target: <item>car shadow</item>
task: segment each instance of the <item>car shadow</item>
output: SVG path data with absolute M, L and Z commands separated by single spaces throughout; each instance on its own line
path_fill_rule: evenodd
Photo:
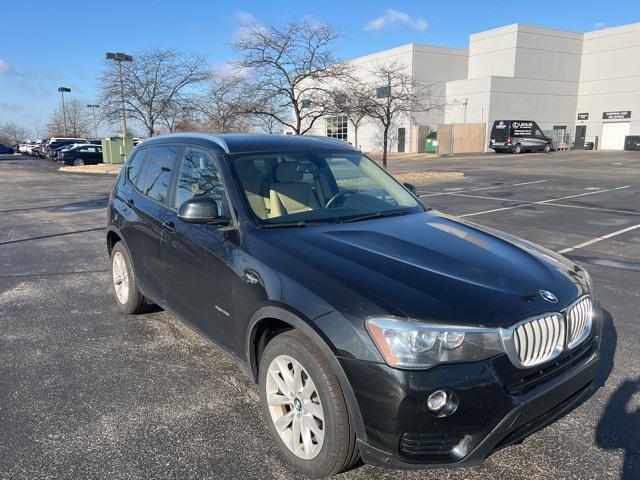
M 635 407 L 631 402 L 633 397 L 640 394 L 640 378 L 626 379 L 612 394 L 597 425 L 595 442 L 597 446 L 606 450 L 624 450 L 624 463 L 619 479 L 624 480 L 640 479 L 640 409 L 636 396 Z M 604 360 L 607 354 L 611 353 L 610 357 L 612 362 L 614 349 L 607 352 L 605 343 L 606 333 L 611 331 L 615 337 L 615 330 L 612 322 L 608 325 L 604 324 L 602 355 Z M 606 377 L 601 377 L 602 381 L 606 381 Z

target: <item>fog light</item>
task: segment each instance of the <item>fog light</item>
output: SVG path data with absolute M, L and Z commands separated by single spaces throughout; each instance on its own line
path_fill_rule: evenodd
M 446 392 L 442 390 L 437 390 L 430 395 L 427 400 L 427 407 L 430 411 L 435 412 L 439 411 L 447 404 L 448 396 Z

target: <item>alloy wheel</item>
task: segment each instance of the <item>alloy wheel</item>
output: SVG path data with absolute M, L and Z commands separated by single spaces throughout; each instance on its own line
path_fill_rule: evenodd
M 127 303 L 129 295 L 129 278 L 124 257 L 121 252 L 117 251 L 113 256 L 112 263 L 112 270 L 113 282 L 117 299 L 123 305 Z
M 266 379 L 266 391 L 268 407 L 271 418 L 281 440 L 293 454 L 304 460 L 310 460 L 316 457 L 322 449 L 325 431 L 324 413 L 316 387 L 312 379 L 302 365 L 292 357 L 285 355 L 280 355 L 273 359 L 268 368 Z

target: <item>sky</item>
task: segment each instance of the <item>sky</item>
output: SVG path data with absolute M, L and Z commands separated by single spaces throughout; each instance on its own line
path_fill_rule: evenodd
M 95 104 L 97 78 L 104 66 L 105 51 L 132 53 L 151 47 L 172 48 L 203 53 L 212 68 L 234 59 L 230 44 L 240 33 L 241 25 L 252 22 L 277 24 L 285 19 L 296 20 L 306 18 L 331 24 L 338 28 L 343 37 L 335 44 L 338 57 L 346 59 L 410 43 L 466 48 L 470 34 L 516 22 L 582 32 L 640 21 L 640 8 L 636 0 L 592 1 L 552 1 L 540 0 L 527 2 L 474 0 L 438 1 L 319 0 L 315 2 L 250 0 L 220 1 L 108 0 L 104 2 L 64 0 L 4 0 L 0 27 L 0 123 L 14 122 L 30 130 L 34 138 L 45 135 L 47 119 L 60 102 L 58 86 L 71 87 L 70 97 Z

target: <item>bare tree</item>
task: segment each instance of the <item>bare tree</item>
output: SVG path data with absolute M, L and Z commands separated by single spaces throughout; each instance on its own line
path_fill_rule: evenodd
M 370 115 L 371 104 L 367 89 L 363 89 L 362 82 L 352 78 L 348 78 L 339 88 L 334 94 L 334 111 L 339 114 L 346 116 L 348 120 L 354 127 L 354 146 L 359 149 L 358 138 L 358 134 L 359 128 L 365 120 Z
M 237 71 L 226 71 L 218 70 L 211 73 L 209 80 L 209 87 L 206 95 L 197 102 L 197 107 L 202 115 L 208 131 L 219 133 L 244 132 L 249 131 L 249 125 L 245 118 L 245 113 L 247 101 L 246 79 L 242 73 Z
M 12 122 L 8 122 L 0 126 L 0 143 L 12 145 L 18 144 L 27 140 L 30 134 L 29 130 L 16 124 Z
M 92 130 L 92 120 L 90 116 L 90 113 L 86 106 L 86 102 L 75 99 L 71 99 L 66 102 L 67 132 L 71 134 L 72 137 L 84 137 L 91 136 L 90 133 Z
M 269 117 L 298 134 L 303 134 L 309 131 L 317 120 L 330 111 L 332 102 L 331 88 L 348 73 L 349 68 L 346 64 L 339 62 L 332 49 L 332 44 L 340 37 L 333 27 L 304 20 L 300 22 L 287 22 L 282 26 L 252 24 L 244 26 L 244 35 L 233 44 L 233 50 L 242 57 L 236 64 L 240 68 L 248 72 L 249 87 L 253 101 L 247 104 L 246 114 Z
M 49 131 L 51 136 L 65 136 L 65 130 L 67 136 L 78 138 L 89 136 L 92 129 L 92 120 L 89 112 L 86 107 L 86 102 L 76 99 L 70 99 L 65 101 L 65 114 L 64 118 L 60 107 L 52 113 L 48 125 Z
M 193 93 L 190 88 L 206 79 L 205 59 L 200 55 L 172 50 L 163 50 L 154 48 L 135 54 L 133 62 L 122 62 L 124 98 L 127 117 L 137 121 L 145 128 L 147 136 L 153 136 L 162 124 L 172 123 L 171 116 L 181 111 L 180 107 L 189 101 Z M 105 116 L 112 121 L 116 121 L 121 114 L 120 85 L 118 66 L 111 62 L 106 67 L 100 78 L 101 103 Z
M 381 129 L 383 156 L 383 167 L 386 168 L 390 129 L 398 117 L 413 118 L 414 114 L 443 108 L 443 105 L 435 101 L 431 91 L 431 86 L 416 82 L 403 64 L 394 62 L 376 65 L 369 75 L 367 107 L 367 115 L 379 124 Z
M 259 132 L 270 134 L 283 134 L 283 125 L 279 122 L 272 116 L 260 115 L 256 115 L 254 116 L 247 116 L 246 119 L 249 125 L 250 125 Z

